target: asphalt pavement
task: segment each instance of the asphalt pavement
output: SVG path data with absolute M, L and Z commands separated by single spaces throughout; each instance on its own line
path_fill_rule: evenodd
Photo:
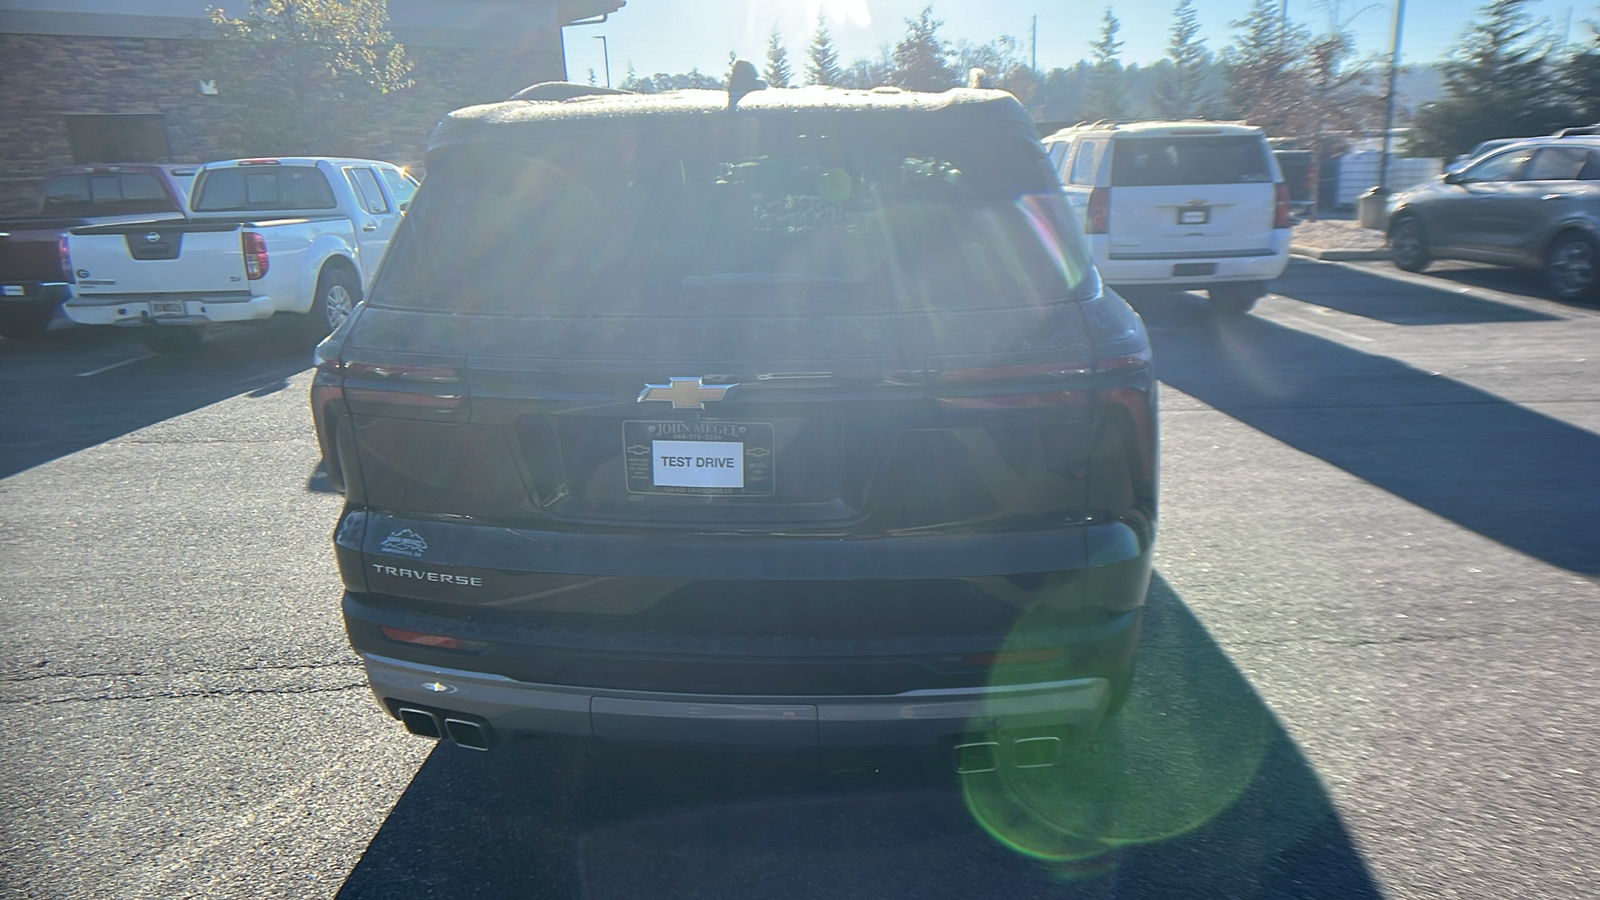
M 1541 300 L 1529 275 L 1459 264 L 1411 277 L 1380 263 L 1295 262 L 1253 316 L 1219 324 L 1193 294 L 1140 299 L 1162 376 L 1163 516 L 1138 677 L 1124 714 L 1061 768 L 962 782 L 899 756 L 755 757 L 526 740 L 484 755 L 409 737 L 378 709 L 342 633 L 328 536 L 340 505 L 321 477 L 306 407 L 308 350 L 271 328 L 213 335 L 192 358 L 151 357 L 124 332 L 62 328 L 35 345 L 0 341 L 0 897 L 315 897 L 370 898 L 541 897 L 1590 898 L 1600 880 L 1600 364 L 1600 309 Z

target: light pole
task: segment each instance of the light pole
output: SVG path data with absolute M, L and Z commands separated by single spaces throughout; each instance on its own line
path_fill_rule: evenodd
M 1382 148 L 1380 158 L 1379 188 L 1386 191 L 1395 105 L 1396 82 L 1400 56 L 1401 39 L 1404 9 L 1404 0 L 1392 0 L 1393 4 L 1391 56 L 1386 95 L 1386 107 Z
M 595 36 L 593 38 L 602 41 L 604 60 L 606 87 L 611 89 L 611 77 L 609 65 L 609 51 L 607 37 L 603 35 Z

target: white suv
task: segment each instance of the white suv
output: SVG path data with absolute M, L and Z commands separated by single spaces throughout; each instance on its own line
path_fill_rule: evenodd
M 1205 289 L 1218 312 L 1235 315 L 1247 312 L 1266 291 L 1265 284 L 1286 269 L 1290 243 L 1290 193 L 1262 130 L 1249 126 L 1202 121 L 1077 125 L 1043 139 L 1070 202 L 1078 214 L 1095 262 L 1105 282 L 1119 288 L 1144 286 L 1178 290 Z

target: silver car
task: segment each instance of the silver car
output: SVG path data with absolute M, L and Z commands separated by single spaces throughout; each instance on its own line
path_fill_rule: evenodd
M 1394 197 L 1387 228 L 1393 262 L 1401 269 L 1420 273 L 1435 259 L 1461 259 L 1540 270 L 1550 294 L 1562 300 L 1593 299 L 1600 290 L 1600 136 L 1573 136 L 1529 139 L 1491 153 L 1460 170 Z

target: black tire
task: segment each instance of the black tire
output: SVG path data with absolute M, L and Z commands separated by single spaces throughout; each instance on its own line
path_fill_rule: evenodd
M 53 310 L 39 310 L 30 309 L 9 311 L 0 316 L 0 337 L 18 341 L 34 339 L 43 335 L 47 330 L 52 317 Z
M 147 326 L 139 329 L 139 338 L 145 346 L 156 353 L 172 355 L 192 352 L 199 347 L 202 337 L 202 331 L 199 327 L 183 326 Z
M 1588 301 L 1600 296 L 1600 245 L 1592 238 L 1577 232 L 1567 232 L 1557 236 L 1546 252 L 1542 273 L 1546 289 L 1557 299 L 1567 301 Z
M 1248 313 L 1267 292 L 1264 282 L 1236 282 L 1215 285 L 1208 289 L 1208 296 L 1211 308 L 1216 315 L 1226 318 L 1235 318 Z
M 319 342 L 337 328 L 353 311 L 360 298 L 360 289 L 353 273 L 343 267 L 329 266 L 322 271 L 317 284 L 314 300 L 310 309 L 303 317 L 303 335 L 314 343 Z
M 1396 267 L 1409 272 L 1422 272 L 1431 264 L 1432 260 L 1424 227 L 1420 219 L 1413 215 L 1407 215 L 1397 220 L 1390 229 L 1389 240 L 1392 261 Z

